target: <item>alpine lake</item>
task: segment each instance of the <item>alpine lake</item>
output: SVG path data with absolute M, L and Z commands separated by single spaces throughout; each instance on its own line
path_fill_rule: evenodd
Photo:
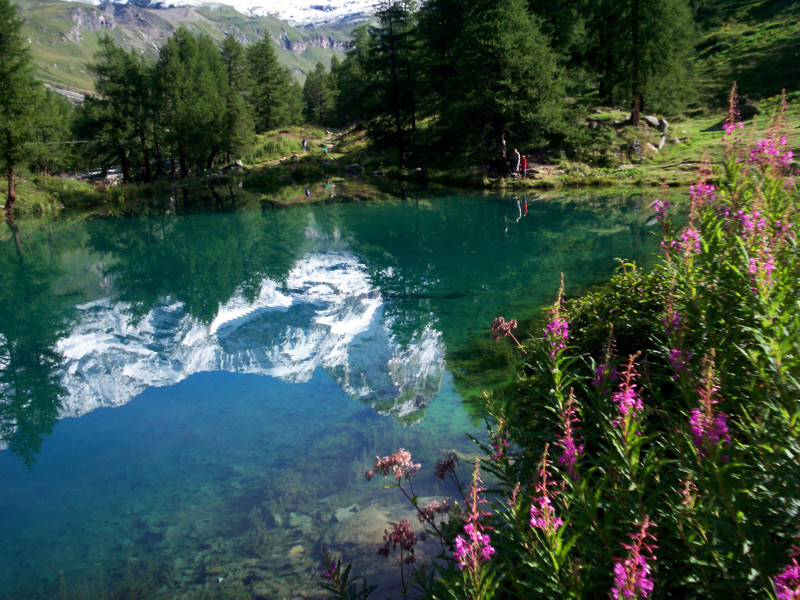
M 476 339 L 488 339 L 491 320 L 536 315 L 555 299 L 562 271 L 568 296 L 606 280 L 624 257 L 646 268 L 657 260 L 658 228 L 651 206 L 657 190 L 553 196 L 414 192 L 378 200 L 338 201 L 282 207 L 232 201 L 186 209 L 172 197 L 144 216 L 105 217 L 73 214 L 49 220 L 30 218 L 0 227 L 0 599 L 250 598 L 279 599 L 323 598 L 323 546 L 379 588 L 372 598 L 400 598 L 397 561 L 376 554 L 389 523 L 409 518 L 416 532 L 422 527 L 402 495 L 364 477 L 376 458 L 405 447 L 422 467 L 412 486 L 421 500 L 457 495 L 453 486 L 434 478 L 434 464 L 452 450 L 458 454 L 460 480 L 468 482 L 477 448 L 469 435 L 485 439 L 485 426 L 474 401 L 468 401 L 451 357 Z M 436 549 L 419 544 L 417 561 L 429 559 Z

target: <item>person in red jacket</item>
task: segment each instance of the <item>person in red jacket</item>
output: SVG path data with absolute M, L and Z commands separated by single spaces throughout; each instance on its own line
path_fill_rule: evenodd
M 521 163 L 522 177 L 525 178 L 527 177 L 527 159 L 525 155 L 524 154 L 521 158 Z

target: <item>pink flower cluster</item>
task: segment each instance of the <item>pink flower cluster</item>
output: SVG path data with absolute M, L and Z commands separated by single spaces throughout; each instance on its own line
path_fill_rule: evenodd
M 393 529 L 384 531 L 384 545 L 378 550 L 378 554 L 385 557 L 389 556 L 390 550 L 394 550 L 399 546 L 401 550 L 401 557 L 405 552 L 408 555 L 403 559 L 403 563 L 410 564 L 414 562 L 414 547 L 417 542 L 417 538 L 411 527 L 410 520 L 403 520 L 398 523 L 389 522 Z
M 705 453 L 705 448 L 711 446 L 715 446 L 721 442 L 725 445 L 730 444 L 730 436 L 727 421 L 727 414 L 719 412 L 715 414 L 709 415 L 698 408 L 691 409 L 690 420 L 690 428 L 695 446 L 700 449 L 702 455 Z
M 699 407 L 692 409 L 690 413 L 690 429 L 695 447 L 698 448 L 700 456 L 706 456 L 711 449 L 717 448 L 719 444 L 726 445 L 730 444 L 730 437 L 726 414 L 716 411 L 714 407 L 720 401 L 718 393 L 719 387 L 713 382 L 713 354 L 703 359 L 703 371 L 704 381 L 697 391 L 699 398 Z
M 668 357 L 670 364 L 675 372 L 673 379 L 677 379 L 679 374 L 685 371 L 688 363 L 691 358 L 691 352 L 687 350 L 679 348 L 672 348 Z
M 550 488 L 554 486 L 555 482 L 548 480 L 548 471 L 549 463 L 547 459 L 547 448 L 545 448 L 539 472 L 537 484 L 535 488 L 536 493 L 532 499 L 530 511 L 530 526 L 535 529 L 539 529 L 549 535 L 551 535 L 563 525 L 563 520 L 555 514 L 555 510 L 552 506 L 552 492 Z
M 511 335 L 513 339 L 512 330 L 517 327 L 517 321 L 514 319 L 507 321 L 502 317 L 496 317 L 493 321 L 490 328 L 492 332 L 492 337 L 494 341 L 498 341 L 501 336 L 507 336 Z
M 668 210 L 671 205 L 672 204 L 668 201 L 660 199 L 656 199 L 653 204 L 653 208 L 657 219 L 661 220 L 665 219 L 668 215 Z
M 415 476 L 417 472 L 422 466 L 418 463 L 412 463 L 410 452 L 401 448 L 389 456 L 377 457 L 374 467 L 366 472 L 366 479 L 371 480 L 376 473 L 386 477 L 391 473 L 398 482 L 404 478 L 408 480 Z
M 766 166 L 781 167 L 788 167 L 791 163 L 793 159 L 793 154 L 791 150 L 782 151 L 781 148 L 787 146 L 787 140 L 785 136 L 782 136 L 776 140 L 771 138 L 759 140 L 749 154 L 748 162 L 755 163 Z
M 556 317 L 546 324 L 545 334 L 551 345 L 551 358 L 555 358 L 556 353 L 566 348 L 566 344 L 569 334 L 569 325 L 568 321 Z
M 780 600 L 800 600 L 800 565 L 798 565 L 797 559 L 793 558 L 791 563 L 787 565 L 780 573 L 773 578 L 777 598 Z
M 757 234 L 761 234 L 766 229 L 766 223 L 760 211 L 756 210 L 751 214 L 740 208 L 736 215 L 741 225 L 743 234 L 747 237 L 751 237 Z
M 738 122 L 738 123 L 734 120 L 728 120 L 723 125 L 723 130 L 725 135 L 721 140 L 726 141 L 725 136 L 731 136 L 736 129 L 743 130 L 744 128 L 744 122 Z
M 573 481 L 577 481 L 579 476 L 577 469 L 577 460 L 584 450 L 584 445 L 578 442 L 576 438 L 576 427 L 580 422 L 578 418 L 573 394 L 571 389 L 570 394 L 561 416 L 563 432 L 559 439 L 559 443 L 562 450 L 561 456 L 557 458 L 557 463 L 566 469 Z
M 701 181 L 690 186 L 690 199 L 693 205 L 697 206 L 701 206 L 711 202 L 716 198 L 716 188 L 715 186 L 704 181 Z
M 688 227 L 682 231 L 680 239 L 680 248 L 685 252 L 692 252 L 696 254 L 700 253 L 701 247 L 699 231 L 693 227 Z
M 626 558 L 615 558 L 614 571 L 614 581 L 610 596 L 615 600 L 623 599 L 646 598 L 652 593 L 654 586 L 651 565 L 655 560 L 654 551 L 656 547 L 650 540 L 655 541 L 655 537 L 647 531 L 651 524 L 646 515 L 638 532 L 629 536 L 633 539 L 632 544 L 622 544 L 628 551 Z
M 490 536 L 485 532 L 488 528 L 481 523 L 480 519 L 491 514 L 480 509 L 482 505 L 488 502 L 479 496 L 485 489 L 481 484 L 478 459 L 476 457 L 471 488 L 467 497 L 467 521 L 463 528 L 466 537 L 459 535 L 455 538 L 455 545 L 454 558 L 461 569 L 466 568 L 474 572 L 479 569 L 481 562 L 488 561 L 496 551 L 491 545 Z
M 638 354 L 629 357 L 629 361 L 623 374 L 623 379 L 619 387 L 618 391 L 612 394 L 612 399 L 616 404 L 621 417 L 614 422 L 615 425 L 620 426 L 627 423 L 629 419 L 636 418 L 643 409 L 643 404 L 641 398 L 636 390 L 637 386 L 634 381 L 637 375 L 635 368 L 635 360 Z
M 750 276 L 751 290 L 754 294 L 758 293 L 759 283 L 766 288 L 771 288 L 773 283 L 772 274 L 776 267 L 773 256 L 769 250 L 762 252 L 763 256 L 751 257 L 748 263 L 748 273 Z

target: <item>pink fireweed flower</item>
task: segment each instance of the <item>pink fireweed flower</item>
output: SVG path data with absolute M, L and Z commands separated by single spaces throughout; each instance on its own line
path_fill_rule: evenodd
M 656 199 L 653 204 L 653 208 L 656 216 L 658 220 L 663 220 L 668 217 L 668 210 L 671 205 L 671 202 L 661 199 Z
M 736 217 L 740 224 L 742 233 L 745 237 L 750 238 L 756 235 L 763 233 L 766 227 L 766 223 L 761 212 L 755 209 L 751 214 L 742 209 L 741 209 L 736 213 Z
M 538 479 L 535 489 L 535 493 L 532 499 L 530 511 L 530 526 L 534 529 L 539 529 L 549 536 L 555 533 L 563 524 L 563 520 L 555 514 L 555 511 L 552 505 L 552 498 L 556 494 L 550 489 L 556 485 L 554 481 L 548 480 L 549 462 L 547 458 L 548 447 L 546 444 L 543 454 L 538 475 Z
M 641 398 L 636 390 L 637 386 L 634 382 L 637 375 L 635 368 L 635 361 L 640 352 L 630 356 L 628 362 L 622 375 L 622 381 L 617 392 L 612 394 L 612 400 L 616 403 L 620 416 L 614 422 L 615 425 L 621 427 L 626 424 L 632 419 L 638 418 L 639 414 L 643 409 L 643 404 Z
M 563 431 L 562 435 L 558 438 L 560 447 L 562 452 L 555 462 L 566 469 L 573 481 L 578 481 L 577 461 L 584 449 L 583 444 L 579 443 L 576 432 L 577 427 L 580 423 L 574 401 L 574 395 L 571 387 L 566 406 L 561 414 L 561 422 Z
M 750 276 L 751 290 L 753 294 L 758 295 L 760 289 L 765 290 L 769 290 L 773 284 L 772 274 L 776 267 L 771 249 L 767 248 L 760 251 L 758 256 L 751 257 L 748 262 L 748 273 Z
M 772 579 L 775 586 L 776 595 L 779 600 L 800 600 L 800 567 L 796 558 L 792 558 L 791 563 L 785 566 L 783 570 Z
M 612 364 L 612 359 L 616 359 L 616 355 L 615 342 L 613 336 L 613 322 L 609 329 L 609 336 L 606 342 L 603 355 L 603 362 L 595 368 L 595 377 L 592 382 L 595 387 L 604 395 L 609 391 L 603 385 L 606 380 L 606 375 L 611 383 L 615 383 L 618 378 L 618 374 L 616 366 Z
M 764 167 L 785 168 L 789 166 L 793 159 L 793 154 L 791 150 L 784 150 L 787 141 L 784 135 L 777 139 L 767 138 L 757 141 L 755 145 L 749 154 L 748 162 Z
M 555 359 L 556 355 L 567 347 L 566 343 L 569 336 L 569 324 L 567 320 L 561 317 L 564 287 L 564 279 L 562 272 L 560 285 L 557 297 L 549 311 L 550 318 L 546 325 L 544 332 L 545 338 L 550 343 L 550 353 L 551 359 Z
M 680 249 L 687 253 L 692 252 L 696 254 L 701 252 L 701 244 L 699 231 L 693 227 L 688 227 L 681 233 L 679 245 Z
M 331 561 L 328 566 L 324 572 L 324 576 L 328 579 L 332 579 L 336 573 L 336 563 L 335 561 Z
M 656 561 L 654 551 L 657 547 L 653 544 L 655 537 L 647 531 L 651 524 L 646 515 L 638 532 L 629 536 L 633 539 L 632 544 L 621 544 L 628 551 L 626 558 L 614 558 L 614 581 L 610 595 L 614 600 L 640 598 L 646 598 L 652 593 L 654 586 L 651 564 Z
M 693 443 L 698 450 L 701 457 L 722 445 L 730 445 L 730 437 L 726 414 L 715 410 L 715 405 L 720 402 L 719 387 L 714 382 L 714 361 L 715 353 L 713 349 L 709 356 L 703 358 L 703 382 L 697 390 L 699 401 L 699 407 L 690 410 L 690 429 Z
M 682 328 L 683 318 L 672 306 L 672 301 L 670 298 L 670 306 L 666 315 L 661 319 L 666 328 L 666 333 L 670 335 L 681 332 Z
M 493 459 L 498 459 L 505 455 L 509 447 L 509 442 L 507 438 L 506 422 L 504 418 L 499 418 L 496 428 L 490 431 L 491 445 L 494 451 L 491 457 Z
M 704 181 L 701 181 L 690 186 L 690 198 L 692 205 L 696 208 L 710 203 L 717 197 L 715 186 Z
M 386 477 L 391 473 L 399 483 L 404 477 L 407 481 L 415 476 L 417 472 L 422 466 L 418 463 L 412 463 L 410 452 L 401 448 L 391 455 L 382 457 L 377 457 L 373 468 L 366 472 L 366 479 L 371 480 L 376 473 Z
M 670 364 L 675 372 L 673 379 L 678 379 L 679 374 L 685 371 L 689 361 L 691 358 L 691 352 L 687 350 L 679 348 L 672 348 L 668 356 L 668 360 Z
M 487 532 L 490 528 L 481 523 L 481 519 L 491 514 L 480 509 L 482 505 L 488 502 L 480 497 L 481 492 L 485 491 L 479 473 L 479 461 L 476 457 L 471 487 L 467 497 L 467 509 L 466 522 L 463 528 L 465 536 L 459 535 L 455 538 L 455 545 L 454 558 L 457 562 L 460 569 L 467 569 L 476 574 L 482 563 L 490 560 L 495 551 L 491 544 L 491 539 Z

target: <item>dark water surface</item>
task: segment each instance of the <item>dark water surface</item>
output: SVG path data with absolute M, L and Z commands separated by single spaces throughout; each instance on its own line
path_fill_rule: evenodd
M 413 517 L 399 495 L 363 478 L 375 457 L 405 446 L 424 467 L 413 485 L 421 497 L 452 495 L 454 491 L 431 476 L 436 459 L 453 449 L 466 458 L 461 479 L 467 479 L 473 447 L 465 433 L 480 435 L 482 427 L 466 408 L 447 369 L 447 355 L 476 335 L 485 335 L 494 316 L 519 317 L 553 301 L 563 271 L 569 294 L 606 279 L 621 257 L 647 262 L 657 247 L 649 199 L 639 194 L 544 201 L 510 197 L 444 195 L 404 200 L 139 218 L 18 221 L 19 237 L 6 227 L 0 237 L 0 598 L 318 598 L 323 544 L 382 585 L 378 598 L 397 592 L 395 567 L 375 554 L 388 522 Z

